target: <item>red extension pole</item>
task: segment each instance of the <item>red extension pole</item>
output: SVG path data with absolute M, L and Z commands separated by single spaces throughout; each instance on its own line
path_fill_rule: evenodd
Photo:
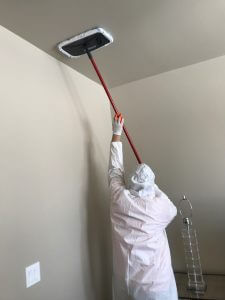
M 87 52 L 88 56 L 96 72 L 107 95 L 110 102 L 115 113 L 118 114 L 119 111 L 118 110 L 107 87 L 102 76 L 92 55 L 88 50 Z M 123 126 L 123 129 L 126 136 L 131 147 L 138 162 L 140 164 L 142 163 L 141 159 L 135 147 L 127 130 L 125 126 Z

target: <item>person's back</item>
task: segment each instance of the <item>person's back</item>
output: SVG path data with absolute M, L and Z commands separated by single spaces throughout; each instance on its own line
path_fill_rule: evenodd
M 114 138 L 111 147 L 111 151 L 109 171 L 109 180 L 111 195 L 111 215 L 113 242 L 113 270 L 114 300 L 121 300 L 131 299 L 140 300 L 177 300 L 177 295 L 176 286 L 172 269 L 169 246 L 165 229 L 176 215 L 176 208 L 164 193 L 160 191 L 154 183 L 154 174 L 148 166 L 143 164 L 138 167 L 131 178 L 129 190 L 125 187 L 122 150 L 122 143 L 118 141 L 118 135 L 114 134 Z

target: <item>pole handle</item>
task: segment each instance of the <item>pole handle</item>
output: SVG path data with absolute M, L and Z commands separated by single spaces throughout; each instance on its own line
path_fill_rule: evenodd
M 114 102 L 110 93 L 102 76 L 92 55 L 90 51 L 87 49 L 86 48 L 86 52 L 92 64 L 105 91 L 111 104 L 113 109 L 116 114 L 119 112 Z M 125 126 L 123 126 L 123 130 L 131 147 L 136 158 L 139 164 L 143 163 L 136 148 L 133 143 L 128 131 Z

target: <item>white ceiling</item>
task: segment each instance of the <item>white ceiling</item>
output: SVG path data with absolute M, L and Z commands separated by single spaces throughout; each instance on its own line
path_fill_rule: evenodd
M 1 24 L 51 55 L 64 62 L 90 78 L 97 80 L 88 59 L 84 56 L 79 59 L 70 60 L 63 57 L 56 50 L 57 43 L 95 26 L 101 26 L 110 32 L 114 38 L 114 44 L 95 52 L 95 57 L 106 80 L 111 88 L 116 86 L 132 81 L 195 63 L 225 54 L 225 0 L 219 0 L 86 0 L 7 0 L 0 0 L 0 16 Z

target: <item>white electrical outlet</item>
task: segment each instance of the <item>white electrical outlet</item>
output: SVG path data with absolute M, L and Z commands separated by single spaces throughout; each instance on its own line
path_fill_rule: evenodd
M 25 272 L 26 270 L 26 287 L 28 288 L 33 285 L 37 283 L 41 280 L 40 275 L 40 262 L 38 262 L 34 264 L 27 267 L 26 266 Z

